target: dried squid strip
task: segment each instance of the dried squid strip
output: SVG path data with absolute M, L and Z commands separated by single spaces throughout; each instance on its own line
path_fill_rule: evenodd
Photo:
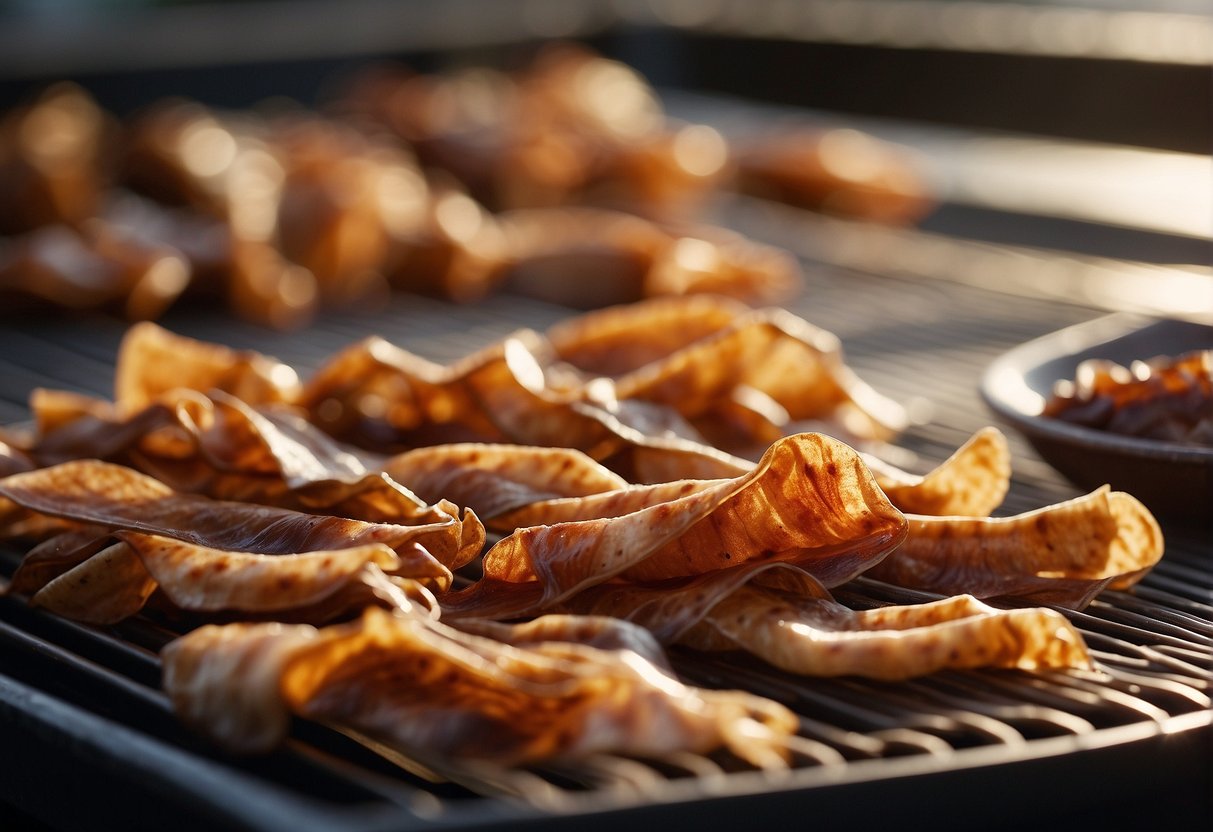
M 424 589 L 408 579 L 384 574 L 402 572 L 402 558 L 382 543 L 344 549 L 276 555 L 223 551 L 154 535 L 117 531 L 120 542 L 110 545 L 47 583 L 31 597 L 31 606 L 40 606 L 69 619 L 97 625 L 113 624 L 138 613 L 156 589 L 177 609 L 202 614 L 229 613 L 262 618 L 268 616 L 320 623 L 378 603 L 409 608 L 411 596 L 432 603 Z
M 275 624 L 206 626 L 169 645 L 163 653 L 165 687 L 183 720 L 234 751 L 266 751 L 285 738 L 291 713 L 356 729 L 406 752 L 450 758 L 478 758 L 513 764 L 537 760 L 578 758 L 604 751 L 655 755 L 681 750 L 704 752 L 723 746 L 759 766 L 781 766 L 786 740 L 796 729 L 795 716 L 777 704 L 743 692 L 697 690 L 685 686 L 634 651 L 599 649 L 566 641 L 515 639 L 523 647 L 460 631 L 416 616 L 392 615 L 372 607 L 356 622 L 324 628 Z
M 584 614 L 617 616 L 645 627 L 664 643 L 677 643 L 708 651 L 744 650 L 787 671 L 810 676 L 856 675 L 882 679 L 905 679 L 945 669 L 984 667 L 1031 669 L 1092 667 L 1082 636 L 1062 615 L 1048 609 L 996 609 L 966 594 L 924 604 L 853 611 L 834 601 L 817 580 L 801 570 L 781 564 L 765 564 L 752 568 L 742 567 L 661 584 L 601 585 L 578 595 L 565 605 L 569 610 Z
M 0 494 L 32 512 L 117 529 L 160 535 L 210 548 L 265 554 L 284 554 L 352 547 L 372 543 L 384 544 L 401 556 L 401 573 L 411 578 L 433 581 L 440 589 L 450 584 L 451 570 L 477 554 L 464 544 L 462 527 L 452 516 L 441 522 L 415 526 L 374 523 L 303 513 L 279 508 L 213 500 L 201 496 L 178 493 L 158 481 L 127 468 L 86 459 L 0 479 Z
M 330 434 L 362 446 L 404 448 L 463 441 L 512 442 L 539 445 L 560 445 L 582 449 L 599 442 L 606 430 L 568 410 L 569 397 L 552 391 L 538 358 L 546 349 L 539 335 L 524 330 L 447 366 L 437 365 L 373 337 L 344 350 L 327 362 L 307 384 L 301 402 L 311 421 Z
M 845 445 L 822 435 L 805 434 L 776 442 L 752 472 L 736 479 L 717 481 L 697 491 L 694 483 L 679 495 L 680 485 L 613 492 L 581 499 L 596 506 L 614 506 L 619 515 L 520 529 L 491 548 L 483 560 L 485 580 L 444 599 L 444 608 L 457 615 L 500 616 L 512 593 L 503 584 L 519 585 L 517 614 L 537 611 L 576 595 L 579 591 L 617 577 L 631 581 L 648 581 L 691 576 L 749 562 L 796 562 L 831 586 L 845 581 L 870 567 L 902 540 L 905 521 L 878 488 L 857 454 Z
M 119 536 L 135 551 L 168 599 L 181 609 L 199 611 L 235 610 L 253 613 L 277 613 L 314 607 L 356 581 L 362 581 L 362 574 L 370 565 L 385 573 L 401 573 L 403 559 L 386 545 L 374 543 L 351 548 L 277 555 L 222 551 L 154 535 L 120 532 Z
M 626 481 L 582 453 L 573 449 L 477 443 L 465 443 L 417 449 L 392 457 L 380 469 L 394 480 L 405 484 L 424 499 L 447 499 L 457 505 L 470 507 L 486 521 L 521 507 L 559 497 L 578 497 L 627 487 Z
M 459 509 L 448 501 L 429 506 L 385 474 L 369 472 L 362 458 L 336 443 L 295 414 L 270 408 L 261 413 L 233 396 L 215 390 L 210 397 L 190 390 L 177 390 L 123 419 L 81 402 L 75 418 L 69 418 L 59 397 L 52 395 L 55 428 L 30 442 L 30 454 L 43 465 L 67 459 L 110 459 L 150 474 L 175 490 L 201 494 L 215 498 L 346 517 L 368 522 L 444 529 L 434 535 L 427 531 L 425 544 L 442 562 L 458 566 L 477 555 L 483 543 L 483 528 L 472 512 L 460 519 Z M 35 397 L 36 409 L 44 397 Z
M 1161 558 L 1164 546 L 1161 530 L 1149 510 L 1129 494 L 1110 491 L 1106 486 L 1087 495 L 1011 517 L 991 518 L 910 516 L 910 534 L 895 552 L 868 572 L 869 576 L 903 586 L 946 594 L 965 592 L 981 597 L 1015 596 L 1082 609 L 1104 586 L 1123 589 L 1133 585 Z
M 107 402 L 37 390 L 32 403 L 40 423 L 48 426 L 29 444 L 29 453 L 43 466 L 67 460 L 93 458 L 118 462 L 152 475 L 176 490 L 203 494 L 210 497 L 334 514 L 368 521 L 415 525 L 443 521 L 459 512 L 450 502 L 428 505 L 390 478 L 367 469 L 369 460 L 336 442 L 292 411 L 268 406 L 259 410 L 220 390 L 211 390 L 209 396 L 185 388 L 163 394 L 157 401 L 125 417 L 118 416 Z M 469 532 L 477 523 L 468 516 Z
M 298 379 L 294 370 L 287 365 L 252 351 L 238 351 L 221 345 L 200 341 L 171 333 L 157 325 L 145 322 L 132 326 L 127 332 L 119 349 L 115 374 L 115 401 L 122 412 L 131 412 L 144 408 L 165 392 L 179 388 L 188 388 L 205 392 L 214 389 L 223 390 L 253 405 L 290 401 L 298 395 Z
M 27 553 L 13 574 L 8 591 L 17 594 L 32 595 L 52 580 L 84 562 L 114 542 L 103 526 L 85 526 L 59 532 L 45 539 Z
M 302 401 L 310 419 L 329 434 L 364 447 L 409 448 L 436 444 L 506 443 L 579 449 L 595 459 L 607 459 L 625 452 L 637 442 L 652 446 L 652 455 L 662 457 L 670 440 L 650 440 L 647 431 L 692 430 L 674 410 L 639 401 L 615 401 L 607 385 L 584 385 L 584 379 L 551 365 L 548 346 L 537 333 L 522 330 L 451 365 L 440 366 L 373 337 L 342 351 L 308 382 Z M 679 439 L 695 455 L 700 455 L 703 445 Z M 607 401 L 586 400 L 593 393 L 603 393 Z
M 1014 668 L 1027 670 L 1094 667 L 1081 636 L 1061 614 L 1044 608 L 1001 610 L 987 605 L 966 594 L 928 603 L 855 612 L 831 600 L 794 598 L 747 585 L 715 606 L 703 622 L 681 639 L 689 646 L 711 649 L 743 649 L 784 670 L 804 675 L 829 676 L 850 674 L 882 679 L 905 679 L 945 669 L 980 668 Z
M 856 437 L 886 439 L 906 427 L 906 411 L 868 386 L 844 363 L 838 338 L 781 309 L 753 310 L 717 297 L 664 298 L 587 314 L 554 327 L 549 337 L 559 356 L 570 363 L 587 362 L 585 369 L 595 372 L 611 371 L 617 399 L 637 398 L 668 404 L 690 419 L 704 416 L 739 387 L 758 392 L 778 404 L 789 423 L 810 419 L 834 421 Z M 653 331 L 672 327 L 689 320 L 686 338 L 650 335 Z M 626 345 L 655 338 L 665 352 Z M 602 357 L 618 346 L 623 354 L 619 360 Z
M 979 431 L 948 459 L 923 476 L 909 474 L 866 454 L 861 455 L 879 486 L 898 510 L 926 514 L 955 514 L 944 509 L 971 508 L 973 516 L 985 516 L 1000 503 L 1009 485 L 1009 454 L 1005 438 L 996 428 L 988 427 Z M 529 504 L 496 518 L 494 526 L 521 527 L 619 515 L 649 505 L 709 487 L 707 480 L 739 477 L 753 470 L 754 463 L 721 453 L 698 455 L 692 442 L 670 443 L 663 461 L 668 464 L 661 473 L 679 474 L 689 472 L 685 477 L 632 478 L 637 483 L 650 483 L 582 498 L 554 498 Z M 638 444 L 632 449 L 634 454 L 655 450 L 652 444 Z M 651 464 L 643 473 L 655 473 Z M 694 473 L 705 473 L 709 476 L 695 477 Z M 674 456 L 680 450 L 683 457 Z
M 1010 454 L 1006 438 L 996 427 L 985 427 L 978 431 L 946 460 L 927 474 L 920 476 L 910 475 L 878 459 L 865 455 L 865 459 L 878 483 L 896 506 L 904 512 L 937 516 L 949 515 L 981 517 L 987 516 L 1002 503 L 1010 484 Z
M 45 608 L 65 618 L 84 623 L 106 625 L 118 622 L 139 612 L 158 586 L 135 551 L 126 542 L 118 542 L 108 546 L 81 563 L 50 581 L 31 597 L 31 605 Z

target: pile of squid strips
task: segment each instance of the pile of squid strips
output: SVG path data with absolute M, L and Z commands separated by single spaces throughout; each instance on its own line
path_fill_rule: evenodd
M 0 536 L 29 546 L 6 590 L 63 617 L 104 627 L 150 608 L 193 630 L 163 649 L 164 685 L 182 719 L 233 751 L 265 751 L 285 738 L 293 715 L 349 727 L 411 753 L 518 764 L 611 751 L 641 755 L 725 748 L 758 767 L 784 766 L 798 719 L 779 704 L 745 692 L 690 689 L 673 676 L 662 645 L 705 651 L 745 651 L 791 673 L 903 679 L 947 668 L 1094 669 L 1081 636 L 1061 613 L 1029 603 L 1082 609 L 1102 589 L 1131 587 L 1163 554 L 1159 525 L 1138 500 L 1106 489 L 1015 517 L 990 518 L 1008 490 L 1011 462 L 1004 437 L 986 427 L 925 476 L 910 475 L 854 449 L 889 439 L 905 426 L 905 412 L 861 381 L 845 364 L 837 338 L 782 310 L 754 310 L 716 297 L 659 299 L 582 315 L 540 333 L 523 330 L 445 367 L 371 337 L 336 354 L 303 384 L 293 369 L 266 356 L 184 338 L 146 322 L 130 329 L 118 353 L 113 401 L 42 389 L 32 395 L 33 426 L 0 432 Z M 861 575 L 943 596 L 938 602 L 855 611 L 833 600 L 829 590 Z M 1009 610 L 983 602 L 1010 598 Z

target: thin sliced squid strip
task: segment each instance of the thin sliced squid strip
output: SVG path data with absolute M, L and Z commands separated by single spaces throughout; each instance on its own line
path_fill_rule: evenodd
M 395 456 L 383 463 L 380 470 L 424 499 L 449 499 L 453 504 L 471 507 L 478 516 L 488 521 L 521 507 L 559 497 L 578 497 L 627 487 L 626 481 L 584 454 L 573 449 L 474 443 L 467 443 L 418 449 Z
M 446 758 L 491 759 L 507 764 L 588 756 L 603 751 L 650 755 L 682 750 L 705 752 L 722 745 L 758 765 L 782 765 L 797 719 L 774 702 L 736 691 L 702 691 L 687 687 L 631 649 L 599 649 L 552 637 L 561 623 L 541 622 L 509 643 L 453 629 L 428 619 L 368 608 L 359 620 L 322 629 L 277 624 L 206 626 L 170 644 L 163 652 L 165 688 L 181 718 L 232 750 L 266 751 L 285 738 L 291 713 L 356 729 L 403 751 Z M 545 637 L 533 641 L 537 625 Z
M 465 530 L 449 515 L 442 522 L 413 526 L 366 522 L 234 502 L 219 501 L 200 496 L 179 493 L 160 482 L 127 468 L 97 461 L 76 461 L 0 479 L 0 494 L 33 512 L 116 529 L 162 535 L 214 549 L 270 554 L 285 554 L 355 546 L 366 543 L 383 543 L 399 553 L 408 577 L 431 579 L 441 586 L 449 585 L 451 570 L 428 550 L 432 549 L 455 567 L 474 556 L 482 537 L 468 545 Z
M 681 638 L 684 644 L 714 649 L 741 648 L 780 668 L 797 674 L 819 676 L 855 675 L 888 680 L 905 679 L 947 669 L 981 668 L 1050 669 L 1090 669 L 1094 667 L 1080 633 L 1059 613 L 1044 608 L 996 609 L 966 594 L 924 604 L 856 612 L 827 599 L 801 600 L 747 585 L 719 603 L 698 626 Z
M 616 577 L 625 581 L 649 581 L 691 576 L 750 562 L 796 562 L 828 585 L 836 585 L 864 571 L 900 542 L 904 521 L 881 492 L 854 451 L 829 437 L 807 434 L 777 442 L 750 474 L 701 486 L 694 483 L 643 487 L 581 498 L 595 507 L 609 507 L 595 518 L 520 529 L 491 548 L 483 560 L 485 578 L 468 589 L 444 597 L 444 608 L 454 615 L 499 615 L 511 592 L 504 584 L 518 584 L 519 614 L 545 608 Z M 527 584 L 538 584 L 539 601 L 533 588 L 522 589 Z
M 123 541 L 110 546 L 49 582 L 32 596 L 30 605 L 44 608 L 58 615 L 79 622 L 98 625 L 114 624 L 139 612 L 158 585 L 133 549 Z
M 1080 635 L 1060 613 L 1040 608 L 1003 610 L 985 604 L 966 594 L 928 603 L 853 611 L 834 601 L 824 587 L 809 574 L 784 564 L 759 564 L 665 583 L 620 585 L 604 584 L 579 594 L 564 605 L 568 610 L 582 614 L 617 616 L 646 627 L 664 644 L 676 643 L 707 651 L 743 650 L 789 672 L 813 676 L 857 675 L 881 679 L 905 679 L 947 669 L 983 667 L 1031 669 L 1056 668 L 1091 668 L 1093 664 Z
M 1159 561 L 1164 551 L 1163 535 L 1153 515 L 1135 497 L 1104 487 L 1081 497 L 1011 517 L 994 518 L 910 516 L 910 532 L 902 545 L 867 574 L 890 583 L 945 594 L 966 592 L 981 598 L 1011 596 L 1082 609 L 1104 586 L 1121 590 L 1132 586 Z
M 985 427 L 978 431 L 946 460 L 922 476 L 911 475 L 867 454 L 864 458 L 878 483 L 896 506 L 904 512 L 936 516 L 987 516 L 1001 504 L 1009 488 L 1011 471 L 1010 452 L 1005 436 L 995 427 Z
M 115 373 L 115 402 L 120 410 L 127 413 L 141 410 L 165 392 L 182 387 L 203 391 L 214 389 L 224 390 L 253 405 L 292 401 L 299 393 L 298 379 L 294 370 L 281 362 L 252 351 L 242 351 L 177 335 L 149 322 L 141 322 L 129 328 L 119 348 Z

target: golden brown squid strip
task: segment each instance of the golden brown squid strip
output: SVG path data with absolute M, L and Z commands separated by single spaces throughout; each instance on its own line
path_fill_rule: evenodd
M 923 476 L 910 475 L 874 457 L 865 455 L 865 459 L 878 483 L 896 506 L 904 512 L 937 516 L 987 516 L 1002 503 L 1010 484 L 1010 455 L 1005 436 L 995 427 L 985 427 L 978 431 L 946 460 Z
M 638 398 L 670 405 L 689 418 L 710 416 L 713 408 L 740 387 L 759 392 L 778 405 L 789 423 L 810 419 L 835 422 L 855 436 L 887 439 L 906 426 L 905 410 L 867 386 L 844 363 L 838 338 L 781 309 L 752 310 L 721 298 L 664 298 L 584 315 L 555 327 L 549 337 L 559 356 L 590 371 L 611 373 L 617 399 Z M 650 335 L 655 330 L 673 329 L 684 321 L 689 323 L 685 336 Z M 655 339 L 663 351 L 634 346 Z M 617 359 L 603 358 L 617 347 L 622 355 Z
M 543 624 L 545 639 L 507 638 L 515 644 L 462 632 L 416 616 L 392 615 L 372 607 L 357 621 L 323 629 L 275 624 L 206 626 L 169 645 L 164 651 L 165 687 L 182 719 L 234 751 L 265 751 L 285 738 L 290 713 L 359 730 L 406 752 L 449 758 L 491 759 L 506 764 L 582 757 L 604 751 L 653 756 L 680 750 L 704 752 L 723 746 L 759 766 L 782 766 L 785 742 L 797 725 L 793 715 L 773 702 L 740 692 L 699 690 L 685 686 L 639 654 L 625 649 L 605 650 L 550 638 L 560 622 Z
M 266 554 L 289 554 L 378 543 L 391 547 L 402 559 L 403 573 L 413 578 L 433 580 L 440 588 L 450 583 L 450 568 L 456 568 L 476 556 L 482 538 L 469 541 L 460 521 L 450 515 L 440 522 L 411 526 L 367 522 L 303 513 L 279 508 L 213 500 L 199 496 L 178 493 L 158 481 L 127 468 L 97 461 L 77 461 L 0 479 L 0 494 L 33 512 L 116 529 L 163 535 L 210 548 Z
M 64 460 L 96 458 L 120 462 L 152 475 L 175 490 L 203 494 L 210 497 L 341 516 L 360 520 L 413 526 L 447 522 L 452 517 L 460 524 L 460 549 L 478 549 L 484 538 L 479 522 L 470 512 L 459 522 L 459 510 L 448 501 L 429 506 L 384 474 L 369 472 L 361 456 L 341 446 L 291 411 L 268 407 L 260 411 L 217 389 L 208 396 L 184 388 L 168 393 L 144 409 L 122 418 L 86 402 L 77 402 L 74 419 L 62 397 L 50 396 L 52 408 L 45 422 L 55 425 L 30 443 L 30 454 L 44 466 Z M 45 396 L 37 396 L 34 405 L 40 415 Z
M 806 572 L 783 564 L 765 564 L 700 575 L 696 579 L 652 584 L 604 584 L 579 594 L 565 605 L 569 610 L 584 614 L 617 616 L 645 627 L 664 643 L 678 643 L 708 651 L 743 650 L 792 673 L 815 676 L 857 675 L 883 679 L 904 679 L 948 668 L 995 667 L 1029 669 L 1046 668 L 1090 668 L 1091 661 L 1080 635 L 1062 615 L 1047 609 L 1001 610 L 984 604 L 965 594 L 930 603 L 853 611 L 834 601 L 820 583 Z
M 65 618 L 92 624 L 111 624 L 136 614 L 156 589 L 156 582 L 147 571 L 137 554 L 124 542 L 117 542 L 107 547 L 78 565 L 50 581 L 32 596 L 30 605 L 43 607 Z
M 961 509 L 970 509 L 971 516 L 985 516 L 1000 503 L 1009 485 L 1009 454 L 1005 438 L 996 428 L 988 427 L 978 432 L 948 459 L 922 477 L 909 474 L 867 454 L 861 455 L 877 483 L 899 510 L 924 514 L 959 514 Z M 598 496 L 583 500 L 555 498 L 526 505 L 496 519 L 496 526 L 524 527 L 623 513 L 627 503 L 639 505 L 663 499 L 659 495 L 685 494 L 708 486 L 703 480 L 737 477 L 753 470 L 754 464 L 687 441 L 672 442 L 660 458 L 661 470 L 650 464 L 639 472 L 643 474 L 687 474 L 681 477 L 633 476 L 632 481 L 663 486 L 650 489 L 633 486 L 623 493 Z M 629 451 L 634 457 L 654 451 L 658 443 L 638 441 Z M 697 480 L 695 486 L 681 481 Z
M 1151 513 L 1134 497 L 1104 487 L 1087 495 L 1012 517 L 988 518 L 911 516 L 908 539 L 893 553 L 867 574 L 898 585 L 946 594 L 965 592 L 980 597 L 1014 596 L 1081 608 L 1103 587 L 1126 588 L 1137 582 L 1162 557 L 1164 542 L 1160 528 Z
M 28 552 L 13 574 L 8 591 L 19 594 L 32 595 L 52 580 L 87 560 L 114 542 L 107 529 L 99 526 L 89 526 L 60 532 L 44 540 Z
M 854 611 L 828 599 L 805 599 L 747 585 L 720 602 L 697 627 L 684 636 L 681 643 L 704 649 L 743 649 L 785 670 L 803 675 L 830 676 L 851 674 L 882 679 L 905 679 L 941 670 L 984 667 L 1025 669 L 1070 668 L 1089 669 L 1093 666 L 1081 636 L 1061 614 L 1041 608 L 1003 610 L 991 607 L 966 594 L 924 604 Z
M 252 613 L 274 613 L 311 607 L 328 598 L 353 581 L 370 564 L 388 574 L 400 574 L 403 564 L 402 558 L 386 545 L 374 543 L 350 548 L 277 555 L 222 551 L 155 535 L 119 532 L 119 536 L 133 549 L 169 600 L 181 609 L 199 611 L 235 610 Z
M 223 551 L 153 535 L 118 531 L 119 541 L 47 583 L 31 597 L 31 603 L 73 620 L 100 625 L 114 624 L 137 613 L 156 589 L 177 609 L 207 615 L 223 613 L 321 623 L 368 606 L 383 603 L 408 608 L 410 596 L 428 599 L 426 592 L 408 578 L 401 577 L 402 559 L 383 544 L 370 544 L 347 549 L 275 555 Z
M 582 453 L 574 449 L 475 443 L 465 443 L 417 449 L 392 457 L 381 466 L 381 470 L 425 499 L 447 499 L 456 504 L 471 508 L 486 521 L 515 509 L 560 496 L 577 497 L 626 487 L 626 481 Z
M 1009 460 L 1005 437 L 995 428 L 989 427 L 978 432 L 948 459 L 924 476 L 911 475 L 866 454 L 862 455 L 874 478 L 893 504 L 900 510 L 939 514 L 946 508 L 974 508 L 973 516 L 983 516 L 999 504 L 1009 484 Z M 685 441 L 670 444 L 663 457 L 666 468 L 659 473 L 691 473 L 683 477 L 631 477 L 635 483 L 651 483 L 650 489 L 637 485 L 580 499 L 557 498 L 532 502 L 495 519 L 495 526 L 525 527 L 621 514 L 639 507 L 704 489 L 711 484 L 706 480 L 738 477 L 753 470 L 754 463 L 720 453 L 709 453 L 710 448 Z M 656 443 L 642 443 L 633 447 L 629 453 L 636 455 L 653 451 Z M 649 465 L 642 473 L 652 474 L 654 466 Z M 695 473 L 708 474 L 696 478 Z
M 753 561 L 798 563 L 831 586 L 852 578 L 882 557 L 902 539 L 904 522 L 874 482 L 857 454 L 845 445 L 822 435 L 805 434 L 776 442 L 750 474 L 699 488 L 679 484 L 613 492 L 581 499 L 595 508 L 596 518 L 521 529 L 491 548 L 483 560 L 485 579 L 466 590 L 445 597 L 443 608 L 456 615 L 502 616 L 502 604 L 516 614 L 538 611 L 576 595 L 579 591 L 617 577 L 633 582 L 692 576 Z M 511 588 L 502 584 L 517 585 L 518 610 L 510 607 Z
M 297 374 L 289 366 L 253 351 L 240 351 L 174 334 L 154 324 L 145 322 L 130 327 L 119 349 L 115 374 L 115 401 L 121 412 L 130 413 L 144 408 L 164 393 L 181 387 L 205 392 L 215 389 L 225 391 L 252 405 L 292 401 L 299 391 Z
M 541 339 L 534 333 L 524 331 L 470 355 L 450 366 L 438 365 L 372 337 L 341 352 L 322 367 L 308 383 L 301 400 L 310 420 L 332 435 L 365 446 L 403 448 L 464 441 L 511 442 L 584 448 L 594 445 L 606 431 L 589 420 L 578 418 L 568 410 L 569 396 L 552 392 L 536 354 L 546 350 Z M 544 441 L 559 436 L 562 442 Z

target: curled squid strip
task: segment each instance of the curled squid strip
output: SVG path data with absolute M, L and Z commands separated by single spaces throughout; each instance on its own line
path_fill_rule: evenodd
M 229 394 L 214 389 L 209 396 L 181 388 L 163 395 L 155 402 L 123 418 L 102 402 L 66 400 L 59 396 L 35 398 L 35 411 L 49 427 L 29 444 L 29 454 L 44 466 L 65 460 L 106 459 L 136 468 L 176 490 L 221 499 L 338 516 L 370 522 L 417 526 L 451 524 L 451 542 L 429 541 L 437 556 L 465 563 L 483 544 L 483 528 L 473 513 L 463 513 L 448 500 L 429 505 L 385 474 L 367 469 L 368 458 L 340 445 L 291 411 L 269 407 L 257 410 Z
M 1139 501 L 1127 494 L 1104 487 L 1087 495 L 1011 517 L 999 518 L 910 516 L 910 533 L 899 549 L 869 571 L 869 576 L 903 586 L 941 593 L 966 592 L 981 598 L 1011 596 L 1082 609 L 1103 588 L 1125 589 L 1136 583 L 1163 556 L 1164 540 L 1156 519 Z
M 1009 448 L 1005 437 L 996 427 L 985 427 L 977 432 L 940 465 L 921 476 L 910 475 L 876 458 L 865 455 L 865 459 L 878 483 L 896 506 L 904 512 L 928 515 L 987 516 L 1001 504 L 1009 488 L 1011 469 Z
M 164 651 L 165 687 L 180 717 L 232 751 L 266 751 L 285 739 L 291 714 L 359 730 L 406 752 L 447 758 L 488 759 L 508 764 L 551 759 L 572 759 L 606 751 L 653 756 L 680 750 L 704 752 L 723 746 L 757 766 L 784 766 L 785 741 L 797 729 L 795 716 L 778 704 L 743 692 L 699 690 L 687 687 L 636 651 L 616 646 L 608 649 L 577 643 L 587 626 L 570 617 L 544 618 L 511 633 L 508 624 L 495 628 L 503 640 L 464 632 L 418 616 L 394 615 L 372 607 L 357 620 L 320 629 L 306 625 L 250 624 L 204 627 L 169 645 Z M 636 632 L 614 641 L 645 643 L 647 634 Z M 558 629 L 572 626 L 571 640 L 559 638 Z M 617 621 L 608 627 L 616 632 L 631 626 Z
M 0 479 L 0 495 L 33 512 L 116 530 L 164 536 L 195 545 L 231 552 L 278 555 L 381 544 L 395 552 L 401 560 L 400 574 L 445 588 L 451 580 L 451 571 L 478 554 L 480 540 L 468 545 L 461 524 L 451 515 L 438 522 L 414 526 L 367 522 L 234 502 L 175 492 L 163 483 L 122 466 L 94 461 L 77 461 Z
M 1081 635 L 1062 615 L 1051 610 L 1035 608 L 1005 610 L 989 606 L 966 594 L 928 603 L 854 611 L 834 601 L 821 583 L 802 570 L 782 564 L 765 564 L 750 568 L 742 567 L 706 574 L 690 580 L 622 586 L 602 585 L 582 593 L 565 604 L 568 610 L 583 614 L 615 616 L 644 626 L 664 643 L 677 643 L 706 651 L 745 651 L 789 672 L 813 676 L 855 675 L 881 679 L 905 679 L 947 669 L 986 667 L 1028 669 L 1093 667 Z
M 486 521 L 525 506 L 560 497 L 578 497 L 627 487 L 627 482 L 586 455 L 574 449 L 492 444 L 466 443 L 416 449 L 396 456 L 383 463 L 380 469 L 394 480 L 405 484 L 423 499 L 447 499 L 456 504 L 471 508 Z
M 484 579 L 468 589 L 444 597 L 443 606 L 450 614 L 490 617 L 534 613 L 609 580 L 648 581 L 687 577 L 752 562 L 792 562 L 815 574 L 827 585 L 837 585 L 864 571 L 899 543 L 905 531 L 902 516 L 886 499 L 853 449 L 822 435 L 806 434 L 776 442 L 752 472 L 734 480 L 642 487 L 580 498 L 575 519 L 517 530 L 490 549 L 483 560 Z

